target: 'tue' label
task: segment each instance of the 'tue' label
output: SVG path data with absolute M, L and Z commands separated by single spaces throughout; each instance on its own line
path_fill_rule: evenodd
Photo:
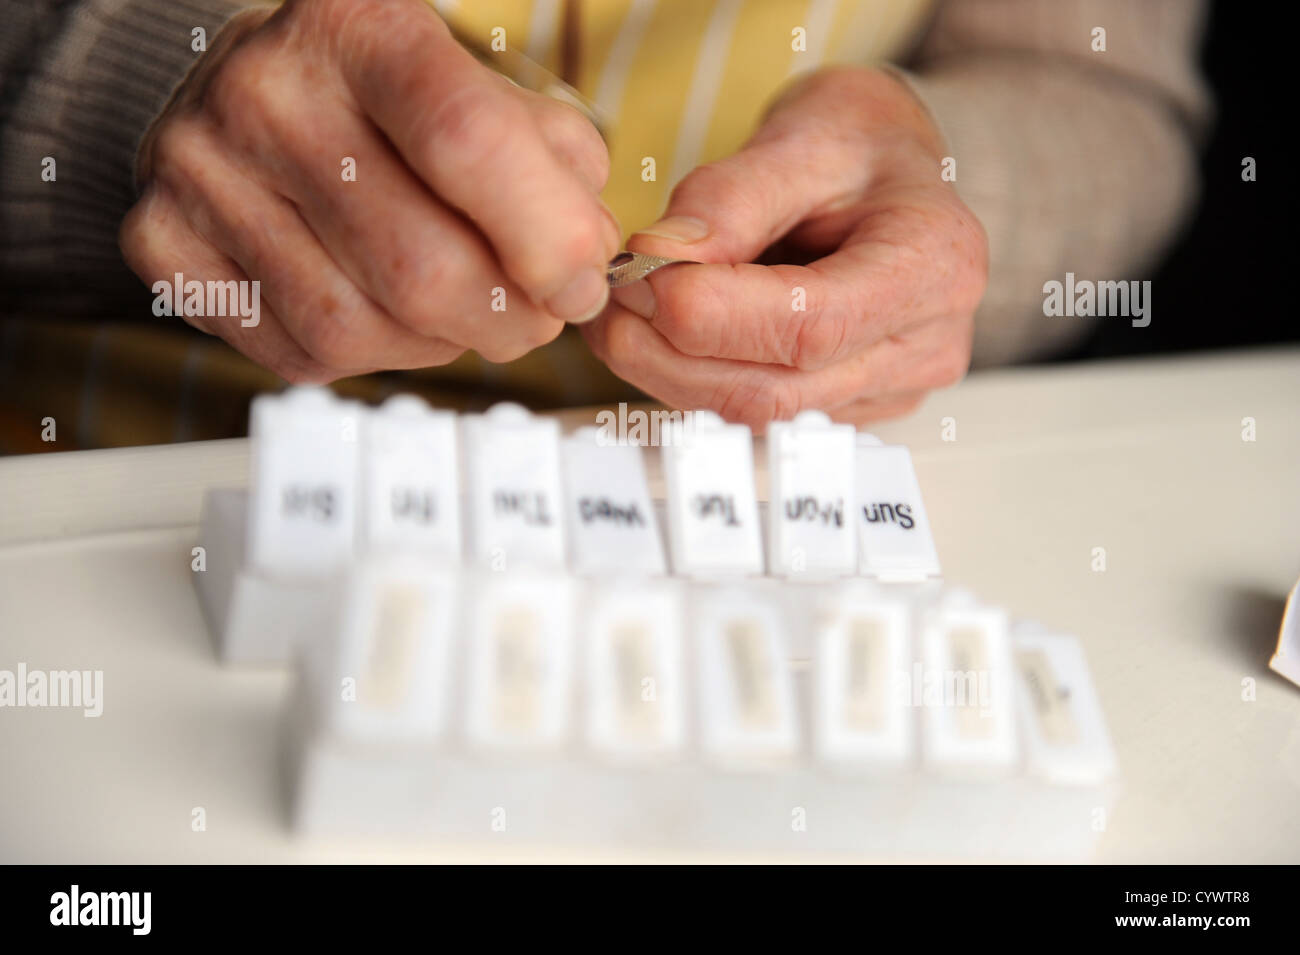
M 917 580 L 939 575 L 941 571 L 928 520 L 908 448 L 901 446 L 886 446 L 870 435 L 857 435 L 855 522 L 858 530 L 860 573 L 886 580 Z
M 250 418 L 251 474 L 247 561 L 252 568 L 274 575 L 313 576 L 331 572 L 347 562 L 353 554 L 356 529 L 359 432 L 363 424 L 364 408 L 355 402 L 337 400 L 327 389 L 312 387 L 290 388 L 281 395 L 256 397 Z
M 499 572 L 522 566 L 561 568 L 565 560 L 565 542 L 560 481 L 558 422 L 535 416 L 516 404 L 498 404 L 483 414 L 462 419 L 470 520 L 470 554 L 480 564 Z
M 753 473 L 752 436 L 747 426 L 728 424 L 711 412 L 694 411 L 691 428 L 670 428 L 662 450 L 667 487 L 671 553 L 674 572 L 694 576 L 763 573 L 763 557 Z

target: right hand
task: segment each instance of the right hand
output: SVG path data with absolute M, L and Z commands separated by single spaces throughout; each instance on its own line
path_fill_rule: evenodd
M 413 368 L 447 363 L 469 348 L 491 361 L 509 361 L 557 337 L 565 323 L 597 316 L 609 299 L 604 265 L 619 250 L 619 226 L 597 196 L 608 176 L 609 155 L 597 131 L 577 110 L 508 83 L 461 48 L 423 0 L 289 0 L 281 8 L 245 10 L 226 25 L 147 133 L 138 158 L 142 194 L 123 222 L 119 239 L 127 263 L 147 284 L 183 273 L 186 281 L 261 280 L 261 323 L 243 328 L 238 317 L 185 317 L 292 383 L 319 382 L 379 369 Z M 356 181 L 343 180 L 344 158 L 355 159 Z

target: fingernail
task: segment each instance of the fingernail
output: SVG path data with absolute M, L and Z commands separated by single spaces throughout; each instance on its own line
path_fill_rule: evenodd
M 704 220 L 689 216 L 672 216 L 663 219 L 649 227 L 639 231 L 635 234 L 656 236 L 683 243 L 693 243 L 703 239 L 709 235 L 710 227 Z
M 648 281 L 643 280 L 613 290 L 612 297 L 617 304 L 648 320 L 653 319 L 656 307 L 656 302 L 653 290 Z
M 610 292 L 605 270 L 593 268 L 582 271 L 563 289 L 547 300 L 546 307 L 551 314 L 564 321 L 579 323 L 589 321 L 601 313 L 608 301 Z

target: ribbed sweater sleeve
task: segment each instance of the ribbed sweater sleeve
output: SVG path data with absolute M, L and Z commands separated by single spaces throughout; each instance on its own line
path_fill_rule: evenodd
M 116 240 L 119 223 L 135 199 L 134 162 L 140 138 L 197 56 L 194 30 L 202 28 L 209 45 L 222 24 L 249 3 L 221 0 L 0 0 L 0 187 L 0 286 L 10 298 L 6 312 L 30 303 L 42 313 L 92 312 L 138 285 L 122 263 Z

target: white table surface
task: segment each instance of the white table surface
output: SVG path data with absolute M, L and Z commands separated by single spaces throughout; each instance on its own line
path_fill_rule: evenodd
M 1300 689 L 1267 670 L 1286 593 L 1300 574 L 1300 348 L 1214 356 L 1009 370 L 976 375 L 954 389 L 932 395 L 918 414 L 874 429 L 883 439 L 911 446 L 947 579 L 1013 611 L 1077 634 L 1083 641 L 1120 759 L 1124 790 L 1094 859 L 1101 862 L 1300 862 Z M 692 859 L 663 849 L 616 856 L 569 847 L 521 849 L 483 844 L 403 848 L 303 842 L 288 831 L 276 751 L 287 673 L 223 669 L 214 658 L 191 584 L 190 558 L 203 488 L 245 484 L 246 442 L 226 441 L 153 448 L 0 458 L 0 669 L 103 669 L 105 709 L 98 720 L 67 709 L 0 709 L 0 862 Z M 205 808 L 207 831 L 191 831 L 191 810 Z M 1107 570 L 1092 571 L 1092 548 L 1106 548 Z M 1255 418 L 1256 441 L 1241 440 L 1245 417 Z M 942 421 L 955 419 L 956 441 L 943 441 Z M 1255 680 L 1255 700 L 1242 700 L 1245 679 Z

